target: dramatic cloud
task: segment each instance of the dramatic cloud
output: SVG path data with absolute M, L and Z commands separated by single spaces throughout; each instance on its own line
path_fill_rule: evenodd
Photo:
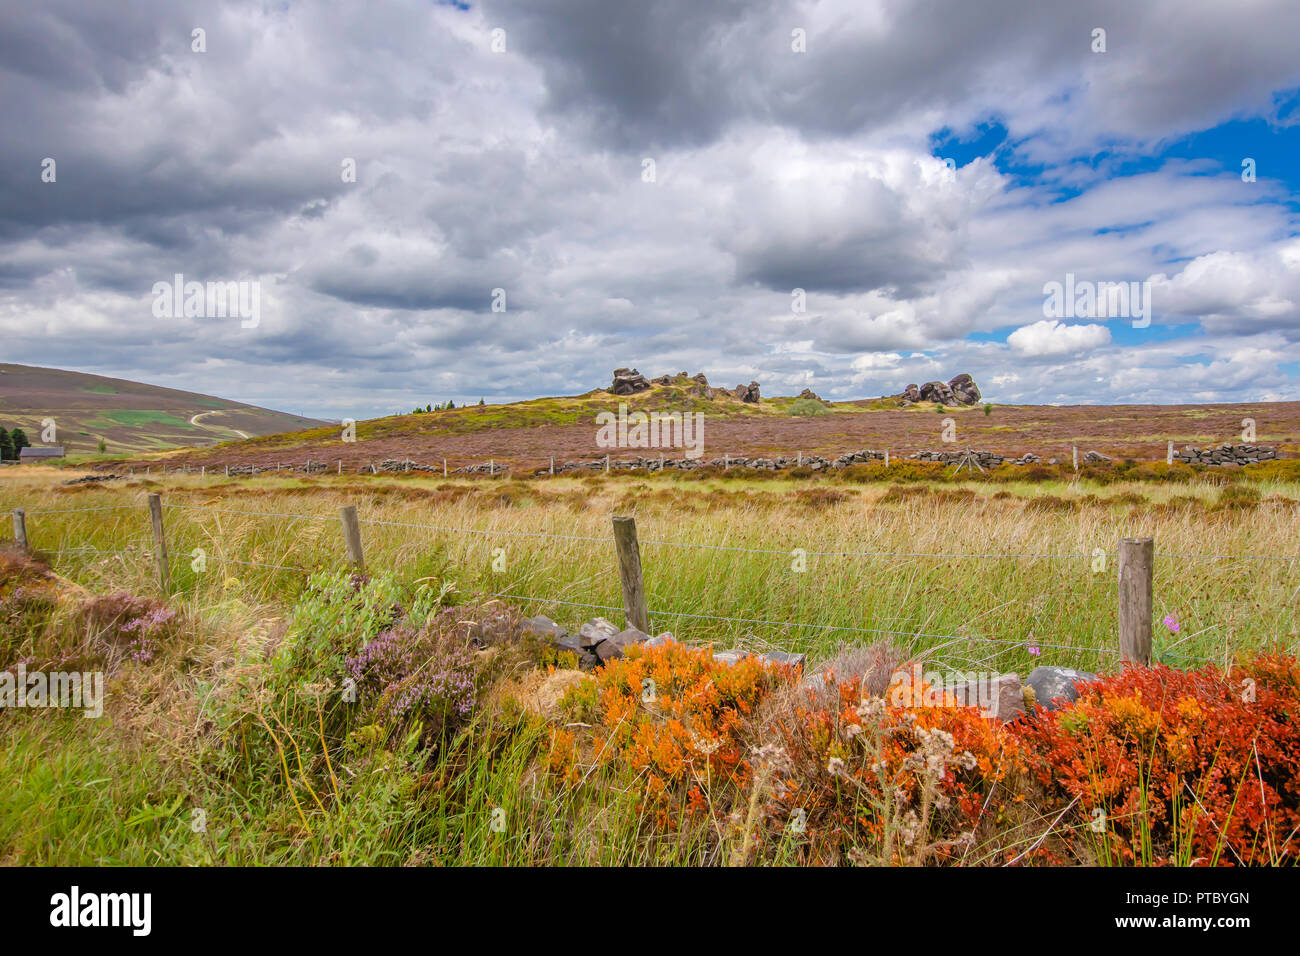
M 395 0 L 363 5 L 147 0 L 111 10 L 78 0 L 0 1 L 0 325 L 7 361 L 76 368 L 220 394 L 317 416 L 379 415 L 431 401 L 501 400 L 592 389 L 621 364 L 651 372 L 703 370 L 720 385 L 759 379 L 768 395 L 810 387 L 831 398 L 875 395 L 968 370 L 995 401 L 1168 401 L 1164 383 L 1176 368 L 1182 395 L 1221 400 L 1300 396 L 1300 230 L 1296 229 L 1300 6 L 1277 0 L 1242 7 L 1202 2 L 1044 4 L 1027 0 L 958 4 L 933 0 L 608 3 L 597 0 L 489 0 L 484 4 Z M 1044 283 L 1150 281 L 1152 325 L 1082 316 L 1043 320 Z M 181 273 L 187 281 L 259 283 L 261 322 L 246 329 L 237 318 L 155 316 L 151 288 Z

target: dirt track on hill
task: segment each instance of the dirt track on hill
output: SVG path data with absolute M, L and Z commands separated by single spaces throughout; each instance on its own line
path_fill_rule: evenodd
M 1068 462 L 1074 443 L 1082 453 L 1092 449 L 1115 459 L 1164 460 L 1167 440 L 1173 439 L 1176 448 L 1241 441 L 1243 418 L 1255 419 L 1258 443 L 1270 445 L 1300 445 L 1300 402 L 1193 406 L 1000 406 L 987 416 L 979 409 L 940 413 L 918 409 L 849 412 L 806 418 L 779 416 L 704 419 L 704 457 L 792 455 L 798 453 L 831 457 L 856 449 L 887 449 L 897 458 L 922 450 L 949 450 L 968 447 L 1015 456 L 1031 453 Z M 409 459 L 422 463 L 440 463 L 445 456 L 451 469 L 490 460 L 520 469 L 543 467 L 553 455 L 557 462 L 602 457 L 607 450 L 597 446 L 595 424 L 496 429 L 458 435 L 413 432 L 406 436 L 352 442 L 333 441 L 290 448 L 212 448 L 168 456 L 167 462 L 195 466 L 305 464 L 308 459 L 333 463 L 342 458 L 345 472 L 386 459 Z M 613 459 L 658 455 L 659 449 L 612 449 Z M 944 419 L 951 416 L 956 426 L 956 443 L 946 444 L 940 440 Z M 666 457 L 681 457 L 680 450 L 664 449 Z

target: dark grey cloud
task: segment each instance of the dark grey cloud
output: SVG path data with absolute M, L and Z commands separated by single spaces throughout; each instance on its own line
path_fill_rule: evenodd
M 1222 364 L 1206 363 L 1205 388 L 1291 387 L 1278 362 L 1291 361 L 1300 295 L 1291 191 L 1173 163 L 1140 177 L 1112 180 L 1089 160 L 1100 142 L 1139 154 L 1158 138 L 1271 109 L 1273 95 L 1298 83 L 1295 4 L 1269 3 L 1248 14 L 1216 4 L 1090 2 L 1065 8 L 1019 0 L 972 4 L 848 0 L 615 4 L 583 0 L 496 0 L 465 10 L 413 0 L 351 6 L 157 0 L 127 5 L 0 0 L 0 322 L 8 360 L 82 368 L 335 417 L 393 411 L 418 401 L 500 399 L 591 389 L 622 364 L 651 373 L 704 370 L 727 386 L 757 376 L 769 393 L 810 387 L 832 398 L 968 368 L 1024 399 L 1076 389 L 1106 399 L 1181 360 L 1199 368 L 1201 344 L 1130 346 L 1121 380 L 1102 367 L 1064 373 L 1051 361 L 1018 362 L 1001 339 L 1036 320 L 1042 282 L 1070 271 L 1124 279 L 1167 273 L 1169 313 L 1223 337 Z M 1023 157 L 1047 164 L 1041 182 L 1026 187 L 977 162 L 951 176 L 928 154 L 931 134 L 992 117 L 1008 125 Z M 225 319 L 155 319 L 150 310 L 152 284 L 180 272 L 193 281 L 260 281 L 262 319 L 254 330 Z M 1088 51 L 1093 26 L 1108 29 L 1107 54 Z M 791 53 L 790 30 L 807 29 L 808 53 Z M 791 313 L 791 288 L 808 291 L 808 313 Z M 58 183 L 40 182 L 42 158 L 57 159 Z M 1083 196 L 1053 204 L 1063 183 L 1084 187 Z M 207 30 L 207 53 L 190 51 L 192 28 Z M 507 53 L 491 52 L 491 29 L 506 29 Z M 492 289 L 505 289 L 508 311 L 491 312 Z M 357 182 L 342 181 L 343 160 L 356 160 Z M 656 180 L 642 181 L 642 159 L 655 160 Z M 997 342 L 965 342 L 971 332 L 1000 334 Z

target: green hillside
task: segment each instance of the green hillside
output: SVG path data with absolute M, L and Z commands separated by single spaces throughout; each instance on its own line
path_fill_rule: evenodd
M 43 444 L 41 436 L 48 418 L 55 422 L 55 442 L 64 446 L 70 455 L 95 453 L 102 439 L 108 454 L 155 452 L 177 447 L 190 447 L 317 427 L 324 422 L 211 396 L 74 371 L 0 363 L 0 427 L 24 429 L 33 444 Z

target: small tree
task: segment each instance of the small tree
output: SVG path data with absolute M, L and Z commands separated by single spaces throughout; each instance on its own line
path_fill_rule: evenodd
M 15 427 L 10 434 L 14 450 L 13 458 L 19 458 L 22 447 L 30 447 L 30 442 L 22 429 Z
M 12 460 L 18 458 L 18 453 L 14 446 L 10 433 L 0 426 L 0 460 Z
M 984 413 L 986 417 L 991 415 L 993 410 L 993 405 L 990 403 L 985 403 L 983 407 Z
M 485 402 L 483 398 L 481 397 L 480 399 L 479 406 L 485 406 Z
M 97 449 L 98 453 L 103 454 L 106 452 L 106 443 L 104 439 L 100 437 L 97 443 Z

